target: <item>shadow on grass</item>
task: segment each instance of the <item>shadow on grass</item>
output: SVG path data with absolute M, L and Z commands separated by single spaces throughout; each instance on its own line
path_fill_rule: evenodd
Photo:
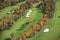
M 11 38 L 7 38 L 4 40 L 11 40 Z

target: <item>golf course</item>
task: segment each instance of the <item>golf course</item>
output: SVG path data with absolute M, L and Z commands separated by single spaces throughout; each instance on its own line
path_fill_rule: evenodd
M 40 3 L 36 3 L 32 5 L 35 5 L 31 7 L 27 10 L 31 10 L 33 12 L 31 12 L 29 17 L 26 17 L 26 14 L 29 12 L 24 12 L 24 15 L 20 17 L 18 17 L 20 18 L 16 20 L 18 21 L 15 21 L 13 25 L 11 25 L 13 26 L 8 29 L 5 29 L 4 31 L 0 33 L 0 40 L 10 40 L 7 38 L 11 38 L 11 35 L 13 32 L 14 36 L 14 40 L 16 40 L 23 34 L 31 28 L 33 27 L 31 26 L 35 23 L 39 23 L 42 19 L 43 17 L 43 13 L 41 9 L 37 7 Z M 60 0 L 56 0 L 54 13 L 53 14 L 53 18 L 49 19 L 48 20 L 43 26 L 41 30 L 32 35 L 33 36 L 26 39 L 27 40 L 57 40 L 57 37 L 60 36 L 60 17 L 59 19 L 60 13 Z M 17 4 L 13 6 L 9 6 L 0 11 L 0 19 L 1 19 L 5 16 L 9 16 L 14 15 L 12 13 L 8 14 L 8 12 L 10 12 L 12 10 L 20 9 L 18 8 L 22 5 L 20 4 L 23 4 L 27 1 L 22 1 L 24 2 L 17 3 Z M 32 21 L 27 24 L 29 25 L 26 25 L 22 26 L 22 25 L 30 20 L 31 18 Z M 48 32 L 44 32 L 44 31 L 47 27 L 49 30 Z

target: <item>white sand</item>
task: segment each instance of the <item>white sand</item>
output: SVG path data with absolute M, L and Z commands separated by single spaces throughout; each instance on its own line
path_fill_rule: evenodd
M 29 10 L 26 15 L 26 17 L 30 17 L 32 10 Z
M 49 29 L 47 28 L 42 32 L 49 32 Z

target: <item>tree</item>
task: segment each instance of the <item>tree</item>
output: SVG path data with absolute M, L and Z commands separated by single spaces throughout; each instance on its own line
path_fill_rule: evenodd
M 0 18 L 0 32 L 2 32 L 4 30 L 2 21 L 1 20 Z
M 33 6 L 34 2 L 33 0 L 27 0 L 26 2 L 29 6 L 29 7 Z
M 25 10 L 29 9 L 29 7 L 27 3 L 24 4 Z
M 0 6 L 1 11 L 2 9 L 6 7 L 4 5 L 1 1 Z
M 18 9 L 16 9 L 14 14 L 20 15 L 20 10 Z
M 26 0 L 17 0 L 20 2 L 24 1 Z
M 10 6 L 10 2 L 8 0 L 4 0 L 4 2 L 3 2 L 5 6 L 6 7 Z
M 39 26 L 37 23 L 35 23 L 32 28 L 34 28 L 32 29 L 36 32 L 41 30 L 40 24 Z
M 18 4 L 18 0 L 11 0 L 11 5 L 15 5 L 17 2 Z
M 34 34 L 34 30 L 33 29 L 29 29 L 28 31 L 23 34 L 28 38 L 30 37 Z
M 26 38 L 27 38 L 25 34 L 24 34 L 19 38 L 23 38 L 21 39 L 26 40 Z
M 42 28 L 44 24 L 43 20 L 42 19 L 39 23 L 40 27 Z
M 14 20 L 13 16 L 9 16 L 8 18 L 9 20 L 9 24 L 12 26 L 14 22 Z
M 24 38 L 20 37 L 16 40 L 24 40 L 22 39 Z
M 13 16 L 15 22 L 16 21 L 18 21 L 16 20 L 20 18 L 21 17 L 16 14 L 11 15 Z
M 20 7 L 20 8 L 23 12 L 24 14 L 26 10 L 25 8 L 26 8 L 25 4 L 22 4 Z
M 3 20 L 3 26 L 5 30 L 6 28 L 7 30 L 8 26 L 7 20 Z
M 9 21 L 7 16 L 4 16 L 2 20 L 4 29 L 7 29 L 8 27 L 8 23 Z
M 36 2 L 40 2 L 42 0 L 33 0 Z

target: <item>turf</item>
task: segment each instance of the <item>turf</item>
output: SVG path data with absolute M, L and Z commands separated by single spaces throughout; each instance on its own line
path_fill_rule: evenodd
M 59 0 L 56 2 L 56 9 L 55 8 L 54 17 L 52 19 L 49 19 L 49 21 L 44 26 L 42 30 L 33 35 L 33 37 L 27 39 L 27 40 L 56 40 L 57 37 L 60 35 L 60 18 L 57 17 L 60 16 L 60 5 L 59 5 L 60 4 L 60 0 Z M 18 19 L 18 21 L 14 23 L 14 25 L 11 27 L 11 29 L 3 31 L 3 33 L 1 34 L 1 40 L 5 40 L 6 38 L 10 38 L 10 34 L 13 32 L 14 32 L 14 35 L 16 40 L 19 36 L 21 36 L 24 32 L 27 31 L 28 29 L 31 28 L 31 25 L 33 25 L 34 24 L 34 22 L 39 22 L 42 19 L 42 13 L 41 10 L 37 9 L 36 7 L 29 8 L 33 10 L 32 14 L 30 18 L 32 18 L 33 22 L 31 22 L 30 24 L 23 28 L 23 30 L 19 30 L 21 27 L 23 23 L 27 22 L 27 20 L 28 18 L 27 18 L 23 16 L 20 19 Z M 43 30 L 47 27 L 51 30 L 48 33 L 44 33 Z M 1 14 L 1 17 L 4 17 L 2 16 L 3 14 Z M 8 10 L 6 11 L 7 14 Z M 10 10 L 9 10 L 10 11 Z M 5 14 L 4 14 L 5 15 Z
M 10 34 L 13 32 L 15 36 L 15 40 L 16 39 L 26 31 L 30 28 L 32 27 L 30 26 L 34 24 L 34 22 L 38 22 L 42 17 L 42 12 L 39 11 L 41 10 L 37 10 L 38 8 L 37 9 L 35 5 L 34 7 L 30 8 L 33 12 L 32 11 L 30 18 L 34 21 L 30 23 L 30 24 L 23 28 L 23 30 L 19 30 L 21 27 L 23 23 L 27 22 L 28 17 L 27 19 L 25 16 L 23 16 L 19 19 L 17 20 L 19 21 L 15 22 L 11 29 L 7 30 L 4 31 L 1 35 L 1 40 L 5 40 L 6 38 L 10 38 Z
M 23 2 L 15 4 L 17 5 L 7 7 L 2 10 L 1 10 L 0 15 L 0 19 L 4 16 L 8 16 L 13 14 L 6 14 L 12 10 L 14 10 L 20 7 L 21 4 L 25 3 L 25 1 Z
M 51 19 L 49 19 L 49 20 L 44 26 L 42 30 L 34 35 L 32 38 L 28 38 L 28 40 L 56 40 L 56 39 L 60 34 L 60 18 L 57 17 L 60 16 L 60 7 L 59 3 L 60 5 L 60 0 L 58 0 L 56 3 L 56 8 L 54 13 L 54 17 Z M 50 30 L 48 33 L 44 33 L 43 31 L 47 26 Z

